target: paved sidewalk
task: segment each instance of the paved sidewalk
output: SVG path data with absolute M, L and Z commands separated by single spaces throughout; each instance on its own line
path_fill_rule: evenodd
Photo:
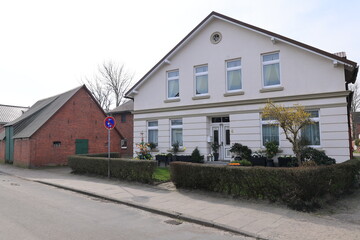
M 312 214 L 297 212 L 275 204 L 227 198 L 208 193 L 198 191 L 178 190 L 170 187 L 154 186 L 111 180 L 105 178 L 91 177 L 71 174 L 68 167 L 41 169 L 23 169 L 8 165 L 0 164 L 0 172 L 13 175 L 30 180 L 35 181 L 100 197 L 157 213 L 179 218 L 237 232 L 246 235 L 266 239 L 297 239 L 301 240 L 312 239 L 360 239 L 360 225 L 343 221 L 326 216 L 319 216 Z

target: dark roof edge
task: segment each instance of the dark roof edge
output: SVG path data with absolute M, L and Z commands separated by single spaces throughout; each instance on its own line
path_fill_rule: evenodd
M 137 82 L 134 85 L 131 89 L 126 92 L 125 97 L 132 99 L 129 95 L 132 91 L 138 87 L 152 72 L 159 66 L 180 46 L 196 31 L 209 19 L 213 16 L 217 16 L 218 17 L 243 26 L 262 33 L 282 40 L 317 53 L 342 62 L 346 63 L 350 65 L 354 68 L 354 72 L 357 67 L 357 63 L 353 61 L 347 59 L 314 47 L 286 37 L 264 29 L 248 24 L 227 16 L 213 11 L 203 20 L 172 49 L 152 68 Z M 346 82 L 352 82 L 347 80 Z M 356 81 L 356 76 L 355 79 Z
M 0 106 L 8 107 L 19 108 L 30 108 L 30 107 L 16 106 L 12 105 L 0 104 Z

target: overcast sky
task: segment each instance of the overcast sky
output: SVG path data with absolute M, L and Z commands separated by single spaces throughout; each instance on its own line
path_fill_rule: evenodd
M 200 0 L 150 0 L 139 1 L 133 0 L 0 0 L 0 104 L 30 106 L 40 99 L 58 94 L 79 86 L 82 78 L 93 76 L 99 64 L 110 60 L 123 65 L 134 74 L 134 83 L 138 80 L 213 10 L 217 12 L 264 29 L 271 31 L 332 53 L 346 50 L 348 58 L 360 64 L 360 1 L 356 0 L 274 0 Z

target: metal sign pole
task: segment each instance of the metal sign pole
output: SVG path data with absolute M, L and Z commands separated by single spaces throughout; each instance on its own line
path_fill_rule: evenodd
M 108 129 L 108 178 L 110 178 L 110 144 L 111 146 L 110 137 L 110 129 Z

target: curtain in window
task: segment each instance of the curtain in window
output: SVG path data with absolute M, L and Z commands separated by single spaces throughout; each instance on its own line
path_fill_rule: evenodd
M 179 97 L 179 83 L 178 79 L 174 80 L 169 80 L 168 83 L 168 98 Z
M 208 77 L 207 75 L 203 75 L 201 76 L 197 76 L 196 79 L 196 94 L 204 94 L 208 93 Z
M 305 126 L 302 130 L 302 136 L 308 141 L 307 144 L 310 145 L 314 146 L 315 145 L 320 145 L 320 137 L 319 122 L 316 122 L 313 124 Z
M 241 79 L 241 70 L 232 70 L 234 71 L 229 71 L 227 72 L 228 86 L 228 90 L 238 90 L 242 88 Z
M 277 143 L 278 145 L 279 143 L 279 130 L 278 126 L 268 125 L 263 125 L 262 127 L 263 143 L 265 146 L 265 143 L 272 141 Z
M 263 66 L 264 82 L 264 86 L 268 86 L 281 84 L 280 83 L 280 76 L 279 63 L 276 63 L 272 64 L 268 64 Z
M 178 143 L 179 143 L 180 146 L 184 145 L 183 144 L 183 138 L 182 129 L 172 129 L 172 139 L 171 137 L 172 141 L 171 144 Z
M 156 129 L 151 129 L 153 130 L 148 130 L 148 142 L 158 143 L 158 130 Z

